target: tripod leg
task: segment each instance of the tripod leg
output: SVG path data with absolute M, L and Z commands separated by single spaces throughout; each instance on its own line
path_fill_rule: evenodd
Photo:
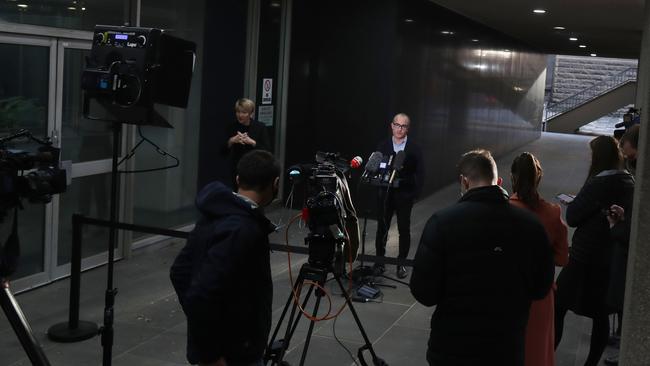
M 314 320 L 310 320 L 310 324 L 308 332 L 305 339 L 305 343 L 301 357 L 299 365 L 302 366 L 304 365 L 304 363 L 308 349 L 315 322 Z M 317 292 L 316 294 L 317 298 L 316 301 L 312 315 L 312 317 L 316 317 L 318 313 L 319 306 L 321 299 L 322 295 L 321 297 Z M 313 284 L 312 287 L 313 289 Z
M 374 365 L 386 365 L 385 361 L 377 357 L 373 347 L 363 327 L 355 309 L 345 288 L 338 275 L 333 275 L 340 288 L 345 298 L 347 304 L 353 316 L 363 338 L 365 343 L 364 348 L 368 349 L 372 356 Z M 359 352 L 360 357 L 361 359 L 361 352 Z
M 6 316 L 28 357 L 33 365 L 40 366 L 51 366 L 41 347 L 34 335 L 22 311 L 6 283 L 2 281 L 2 291 L 0 291 L 0 304 Z

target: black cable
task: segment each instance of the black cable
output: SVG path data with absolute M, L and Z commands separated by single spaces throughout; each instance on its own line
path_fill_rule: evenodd
M 338 317 L 335 317 L 333 321 L 332 332 L 333 330 L 333 335 L 338 344 L 345 350 L 353 361 L 355 365 L 359 366 L 356 359 L 353 354 L 342 342 L 337 336 L 335 326 L 336 328 L 336 321 Z
M 177 167 L 180 165 L 180 161 L 178 158 L 161 148 L 155 143 L 149 139 L 144 136 L 141 130 L 141 126 L 137 126 L 137 130 L 141 140 L 133 147 L 129 153 L 118 162 L 118 166 L 130 159 L 135 155 L 135 151 L 141 144 L 145 142 L 149 144 L 155 148 L 157 153 L 158 153 L 164 157 L 167 156 L 171 158 L 175 161 L 173 164 L 167 166 L 156 168 L 145 169 L 135 170 L 122 170 L 118 172 L 123 174 L 130 173 L 140 173 L 158 171 L 165 170 Z

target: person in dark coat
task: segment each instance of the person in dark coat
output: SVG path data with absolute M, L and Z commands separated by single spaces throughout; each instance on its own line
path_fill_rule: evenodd
M 271 145 L 266 126 L 252 117 L 255 111 L 255 105 L 253 101 L 249 99 L 243 98 L 238 100 L 235 105 L 236 120 L 229 124 L 226 131 L 228 139 L 222 147 L 222 151 L 227 154 L 230 166 L 232 177 L 232 184 L 236 191 L 237 184 L 235 180 L 237 164 L 244 154 L 255 149 L 266 150 L 271 150 Z
M 568 264 L 561 272 L 557 280 L 555 319 L 556 328 L 555 347 L 557 348 L 562 338 L 564 317 L 569 309 L 578 315 L 589 317 L 593 320 L 589 353 L 584 366 L 596 366 L 600 360 L 609 336 L 609 315 L 612 309 L 606 301 L 609 282 L 612 250 L 612 239 L 607 219 L 610 206 L 616 204 L 627 210 L 631 206 L 634 186 L 634 179 L 630 173 L 622 169 L 623 157 L 615 139 L 608 136 L 598 136 L 589 143 L 592 153 L 591 164 L 587 180 L 572 202 L 568 203 L 566 211 L 566 220 L 569 226 L 576 227 L 572 240 Z
M 187 359 L 192 364 L 219 366 L 262 365 L 262 359 L 271 325 L 272 295 L 273 286 L 271 276 L 268 234 L 273 231 L 274 225 L 264 216 L 262 208 L 271 203 L 277 193 L 280 169 L 272 154 L 266 151 L 256 150 L 244 155 L 238 165 L 237 181 L 239 186 L 237 194 L 220 182 L 210 183 L 197 195 L 196 203 L 201 215 L 185 246 L 174 261 L 170 273 L 171 280 L 187 319 Z
M 392 137 L 379 143 L 377 150 L 382 153 L 384 157 L 394 156 L 400 151 L 404 151 L 405 157 L 402 169 L 398 171 L 399 187 L 389 189 L 382 187 L 378 188 L 377 205 L 377 221 L 378 221 L 375 244 L 377 256 L 384 256 L 386 251 L 386 244 L 392 216 L 396 214 L 399 237 L 399 246 L 398 259 L 407 259 L 411 244 L 410 227 L 411 212 L 415 200 L 421 193 L 424 177 L 424 168 L 422 160 L 422 153 L 419 147 L 412 139 L 407 139 L 410 126 L 410 119 L 406 114 L 400 113 L 393 117 L 391 124 Z M 396 269 L 397 278 L 406 278 L 408 273 L 404 265 L 399 264 Z M 384 264 L 376 264 L 374 269 L 377 274 L 384 272 Z
M 472 366 L 481 365 L 524 366 L 525 333 L 531 301 L 545 297 L 553 284 L 553 255 L 544 227 L 534 214 L 510 204 L 508 193 L 499 186 L 496 165 L 490 153 L 484 149 L 465 153 L 458 164 L 462 196 L 458 203 L 432 215 L 424 228 L 417 253 L 409 288 L 417 301 L 427 306 L 438 305 L 431 319 L 431 330 L 427 353 L 428 364 L 432 366 Z

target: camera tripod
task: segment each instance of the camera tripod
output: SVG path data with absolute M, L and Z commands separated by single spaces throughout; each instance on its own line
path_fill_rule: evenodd
M 51 366 L 38 341 L 35 337 L 27 320 L 16 300 L 10 290 L 8 281 L 0 277 L 0 304 L 15 333 L 32 364 L 38 366 Z
M 324 294 L 317 286 L 324 287 L 329 273 L 332 273 L 334 278 L 342 292 L 347 305 L 350 309 L 356 323 L 364 340 L 365 344 L 358 349 L 357 355 L 362 366 L 368 366 L 363 356 L 363 351 L 368 350 L 372 357 L 372 364 L 375 366 L 387 366 L 386 362 L 377 356 L 369 339 L 364 329 L 348 294 L 341 280 L 340 275 L 333 271 L 331 264 L 328 269 L 308 263 L 304 263 L 300 270 L 300 273 L 295 283 L 292 291 L 289 295 L 286 303 L 268 346 L 264 358 L 265 364 L 271 361 L 271 365 L 286 366 L 290 364 L 283 360 L 291 340 L 298 325 L 301 315 L 295 313 L 298 308 L 297 298 L 294 302 L 294 293 L 298 293 L 302 288 L 306 281 L 311 282 L 309 289 L 302 303 L 302 310 L 306 307 L 312 294 L 316 297 L 312 316 L 316 318 L 318 311 L 321 299 Z M 311 319 L 300 361 L 300 366 L 304 365 L 314 326 L 315 320 Z M 287 312 L 292 302 L 291 311 L 286 327 L 285 338 L 275 341 L 281 327 Z M 314 293 L 314 287 L 318 288 Z

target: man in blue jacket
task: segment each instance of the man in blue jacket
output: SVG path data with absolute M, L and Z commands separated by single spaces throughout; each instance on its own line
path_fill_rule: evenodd
M 425 226 L 416 256 L 410 284 L 411 292 L 418 301 L 427 306 L 438 305 L 431 319 L 431 329 L 427 355 L 429 366 L 474 366 L 479 365 L 524 366 L 525 332 L 531 300 L 542 298 L 547 294 L 553 282 L 554 268 L 551 249 L 543 226 L 533 214 L 511 205 L 508 200 L 508 194 L 499 186 L 496 165 L 490 153 L 484 149 L 465 153 L 458 166 L 462 197 L 456 204 L 432 215 Z
M 262 359 L 271 325 L 272 289 L 268 234 L 274 230 L 274 225 L 265 217 L 262 209 L 273 201 L 278 190 L 280 168 L 272 154 L 262 150 L 254 150 L 243 156 L 237 166 L 237 177 L 238 191 L 234 192 L 222 183 L 214 181 L 203 188 L 196 198 L 196 203 L 201 215 L 185 246 L 172 265 L 170 276 L 181 305 L 187 317 L 187 358 L 190 363 L 209 366 L 262 366 Z

